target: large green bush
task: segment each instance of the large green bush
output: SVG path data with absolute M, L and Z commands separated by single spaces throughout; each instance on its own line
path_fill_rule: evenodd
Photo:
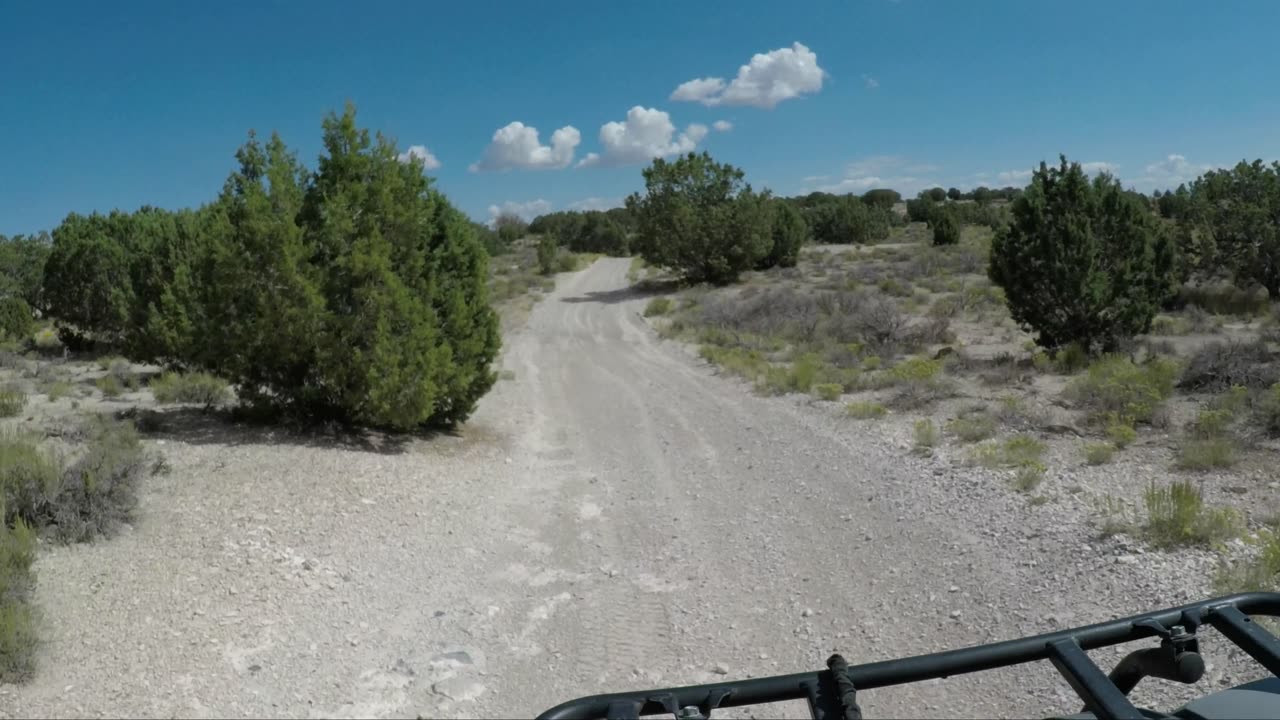
M 556 237 L 550 234 L 540 236 L 536 249 L 539 272 L 543 275 L 551 275 L 555 273 L 557 265 L 556 262 L 559 249 Z
M 1241 162 L 1230 170 L 1210 171 L 1195 181 L 1191 189 L 1192 211 L 1208 231 L 1221 261 L 1234 274 L 1237 284 L 1246 287 L 1256 284 L 1265 287 L 1271 299 L 1280 299 L 1280 161 L 1265 165 L 1260 159 L 1251 163 Z
M 7 339 L 28 340 L 35 329 L 35 324 L 31 308 L 23 298 L 18 296 L 11 296 L 0 299 L 0 339 Z
M 618 257 L 629 255 L 629 242 L 626 232 L 620 223 L 607 213 L 596 211 L 590 211 L 579 216 L 581 220 L 564 223 L 566 227 L 572 230 L 572 234 L 567 236 L 569 250 L 581 253 L 598 253 Z
M 767 194 L 755 193 L 744 180 L 743 171 L 728 164 L 717 163 L 706 153 L 689 153 L 670 162 L 658 157 L 643 173 L 646 195 L 633 194 L 627 198 L 627 208 L 636 219 L 638 232 L 634 242 L 635 249 L 651 265 L 674 269 L 690 281 L 723 284 L 735 281 L 742 272 L 753 268 L 768 255 L 772 245 L 771 213 Z
M 17 297 L 23 299 L 32 308 L 43 308 L 42 281 L 45 263 L 51 251 L 51 240 L 47 233 L 43 232 L 37 235 L 19 235 L 11 237 L 0 236 L 0 297 Z
M 209 320 L 219 328 L 222 343 L 208 348 L 201 359 L 206 369 L 238 386 L 240 397 L 258 405 L 283 406 L 303 414 L 398 429 L 463 421 L 496 379 L 490 366 L 499 346 L 497 318 L 487 301 L 487 257 L 466 218 L 432 187 L 419 161 L 399 162 L 394 144 L 355 126 L 355 109 L 349 105 L 341 116 L 330 114 L 323 123 L 325 151 L 314 174 L 305 173 L 277 136 L 264 149 L 252 138 L 238 154 L 242 167 L 230 177 L 219 202 L 225 209 L 231 231 L 214 249 Z
M 808 202 L 803 213 L 811 229 L 814 240 L 820 244 L 863 244 L 886 238 L 891 231 L 896 215 L 892 210 L 882 207 L 868 205 L 857 197 L 852 195 L 837 196 L 825 194 L 820 200 Z
M 69 217 L 55 232 L 44 285 L 50 308 L 57 320 L 116 344 L 133 359 L 157 361 L 208 372 L 236 384 L 240 399 L 304 416 L 400 429 L 463 421 L 495 380 L 490 366 L 499 346 L 497 319 L 487 300 L 487 256 L 473 224 L 433 187 L 419 159 L 399 160 L 392 141 L 356 127 L 354 107 L 341 114 L 324 119 L 324 153 L 313 173 L 302 166 L 277 135 L 264 145 L 252 134 L 236 156 L 240 167 L 228 177 L 217 200 L 196 211 L 171 213 L 146 207 L 136 213 Z
M 800 250 L 809 236 L 809 228 L 802 215 L 791 203 L 775 199 L 772 203 L 773 214 L 772 223 L 772 241 L 770 250 L 758 265 L 763 268 L 774 267 L 794 267 L 798 262 Z
M 129 269 L 130 258 L 136 256 L 128 227 L 130 220 L 128 213 L 114 211 L 107 215 L 96 213 L 87 216 L 71 213 L 52 233 L 52 249 L 46 263 L 43 279 L 43 293 L 49 313 L 64 323 L 68 323 L 82 330 L 94 332 L 110 341 L 118 340 L 127 327 L 134 298 Z
M 928 223 L 931 219 L 934 212 L 938 210 L 940 204 L 929 194 L 923 191 L 919 197 L 907 201 L 906 206 L 908 219 L 912 222 L 924 222 Z M 945 200 L 945 191 L 943 195 Z
M 961 235 L 961 227 L 953 212 L 948 209 L 940 209 L 934 212 L 929 222 L 932 233 L 932 241 L 935 246 L 950 245 L 955 245 L 959 243 Z
M 901 201 L 901 196 L 898 192 L 891 189 L 873 189 L 864 193 L 861 198 L 863 202 L 871 206 L 888 209 L 892 208 L 895 204 Z
M 1064 156 L 1057 169 L 1041 164 L 1028 188 L 1012 205 L 1012 223 L 998 231 L 992 242 L 989 277 L 1004 290 L 1012 317 L 1023 326 L 1038 332 L 1039 345 L 1053 350 L 1075 341 L 1091 351 L 1114 351 L 1122 339 L 1147 331 L 1162 301 L 1171 294 L 1175 275 L 1175 256 L 1172 242 L 1162 223 L 1152 212 L 1124 192 L 1118 180 L 1105 173 L 1090 181 L 1078 163 L 1069 164 Z

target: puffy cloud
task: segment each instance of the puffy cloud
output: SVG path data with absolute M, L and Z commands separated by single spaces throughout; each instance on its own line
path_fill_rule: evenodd
M 879 87 L 879 83 L 877 79 L 867 74 L 863 74 L 862 79 L 864 80 L 864 84 L 867 89 L 876 89 Z
M 582 200 L 574 201 L 568 205 L 568 209 L 582 211 L 602 211 L 624 206 L 624 200 L 621 198 L 608 198 L 590 197 Z
M 524 202 L 506 201 L 499 205 L 489 205 L 488 210 L 490 219 L 488 224 L 492 227 L 495 223 L 497 218 L 502 215 L 517 215 L 526 221 L 530 221 L 540 215 L 550 212 L 553 204 L 543 198 L 530 201 Z
M 728 83 L 717 77 L 700 78 L 681 83 L 670 96 L 671 100 L 699 102 L 707 106 L 730 105 L 742 105 L 773 109 L 780 102 L 820 91 L 827 73 L 818 65 L 816 54 L 802 43 L 796 42 L 789 48 L 781 48 L 753 55 L 749 63 L 740 67 L 736 77 Z
M 558 169 L 568 167 L 572 162 L 576 146 L 580 144 L 581 136 L 578 130 L 570 125 L 557 130 L 551 135 L 551 145 L 542 145 L 539 140 L 539 131 L 516 120 L 495 132 L 480 161 L 470 166 L 471 172 L 488 171 L 504 171 L 512 169 Z
M 439 168 L 441 164 L 437 158 L 423 145 L 412 145 L 404 152 L 397 155 L 400 162 L 408 162 L 410 158 L 416 157 L 422 161 L 425 170 L 431 170 Z
M 590 153 L 578 163 L 578 167 L 597 166 L 613 166 L 644 163 L 658 157 L 666 157 L 692 151 L 708 132 L 706 125 L 692 124 L 678 135 L 668 113 L 655 109 L 636 106 L 629 110 L 624 121 L 612 121 L 602 125 L 599 135 L 602 153 Z
M 837 194 L 854 193 L 861 193 L 874 188 L 890 188 L 900 192 L 905 196 L 939 184 L 935 181 L 920 177 L 938 172 L 939 168 L 935 165 L 912 163 L 903 158 L 895 156 L 874 156 L 848 164 L 844 176 L 837 182 L 816 186 L 816 190 Z M 805 180 L 818 180 L 827 176 L 815 176 Z
M 717 120 L 712 125 L 713 129 L 718 132 L 727 132 L 733 130 L 733 125 L 731 122 L 724 120 Z

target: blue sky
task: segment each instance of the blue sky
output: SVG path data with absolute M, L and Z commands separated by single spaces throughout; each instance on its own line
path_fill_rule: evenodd
M 248 130 L 276 131 L 314 167 L 322 114 L 353 100 L 363 125 L 394 136 L 402 147 L 423 146 L 440 165 L 429 172 L 455 203 L 479 221 L 505 205 L 525 211 L 611 205 L 640 186 L 646 157 L 695 147 L 744 168 L 751 183 L 783 194 L 889 186 L 910 193 L 922 187 L 1022 184 L 1031 166 L 1058 155 L 1112 169 L 1125 183 L 1145 190 L 1189 179 L 1206 167 L 1280 155 L 1280 95 L 1275 48 L 1280 2 L 1252 2 L 1073 2 L 876 0 L 599 3 L 256 1 L 103 3 L 11 0 L 0 7 L 0 234 L 50 229 L 71 211 L 195 206 L 216 195 Z

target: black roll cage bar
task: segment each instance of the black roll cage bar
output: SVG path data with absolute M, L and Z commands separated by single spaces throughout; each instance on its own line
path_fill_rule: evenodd
M 538 715 L 538 720 L 633 719 L 648 715 L 666 714 L 678 718 L 709 718 L 714 709 L 798 700 L 806 700 L 814 720 L 851 720 L 861 717 L 854 692 L 1049 660 L 1098 720 L 1147 718 L 1126 697 L 1142 677 L 1151 676 L 1192 684 L 1204 673 L 1196 632 L 1204 624 L 1216 629 L 1274 675 L 1280 677 L 1280 640 L 1251 620 L 1251 616 L 1280 617 L 1280 593 L 1254 592 L 1231 595 L 1077 628 L 943 652 L 850 666 L 840 655 L 831 656 L 826 670 L 681 687 L 588 696 L 568 701 Z M 1135 651 L 1121 661 L 1108 676 L 1089 658 L 1085 651 L 1155 637 L 1162 639 L 1160 647 Z

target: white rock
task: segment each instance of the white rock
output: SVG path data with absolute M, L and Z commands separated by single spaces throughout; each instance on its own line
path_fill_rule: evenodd
M 473 701 L 481 696 L 487 689 L 484 685 L 474 679 L 461 677 L 454 677 L 433 684 L 432 691 L 456 702 L 466 702 Z

